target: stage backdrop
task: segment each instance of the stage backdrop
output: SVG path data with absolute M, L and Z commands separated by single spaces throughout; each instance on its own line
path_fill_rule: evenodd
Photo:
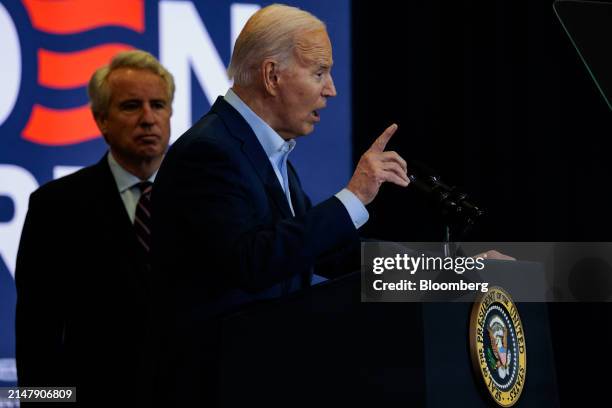
M 41 185 L 100 159 L 106 149 L 89 111 L 86 92 L 87 81 L 96 68 L 107 63 L 116 52 L 133 48 L 144 49 L 156 55 L 173 74 L 177 85 L 172 122 L 172 141 L 206 112 L 217 96 L 225 93 L 230 84 L 225 73 L 235 39 L 251 13 L 270 3 L 234 3 L 226 0 L 188 1 L 102 0 L 3 0 L 0 4 L 0 207 L 0 386 L 15 383 L 14 352 L 15 262 L 21 230 L 27 211 L 29 194 Z M 300 173 L 304 187 L 316 203 L 338 191 L 347 183 L 351 173 L 350 16 L 349 1 L 300 0 L 286 2 L 314 13 L 327 24 L 334 50 L 334 77 L 338 96 L 329 103 L 314 134 L 299 141 L 291 159 Z

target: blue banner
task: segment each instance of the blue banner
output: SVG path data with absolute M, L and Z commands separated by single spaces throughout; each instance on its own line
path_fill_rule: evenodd
M 235 39 L 251 14 L 270 3 L 235 3 L 223 0 L 191 1 L 99 0 L 16 0 L 0 2 L 0 84 L 0 253 L 0 386 L 11 385 L 17 380 L 14 362 L 15 260 L 30 193 L 44 183 L 96 162 L 107 149 L 91 116 L 86 93 L 87 82 L 95 69 L 107 63 L 117 51 L 135 48 L 145 49 L 155 55 L 174 75 L 177 87 L 172 120 L 172 141 L 176 139 L 209 109 L 211 103 L 231 85 L 225 73 Z M 286 2 L 311 12 L 326 23 L 333 46 L 334 62 L 333 73 L 338 96 L 330 101 L 314 133 L 299 140 L 291 159 L 299 172 L 304 187 L 315 203 L 344 188 L 351 174 L 350 9 L 349 0 L 325 1 L 303 0 Z

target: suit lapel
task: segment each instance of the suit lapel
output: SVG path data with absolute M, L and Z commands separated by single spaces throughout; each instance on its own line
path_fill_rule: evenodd
M 265 186 L 268 193 L 284 217 L 291 217 L 292 213 L 285 195 L 271 164 L 266 154 L 250 126 L 238 112 L 220 96 L 211 109 L 221 117 L 232 135 L 243 142 L 242 147 L 242 151 L 248 158 L 262 182 Z
M 306 196 L 304 192 L 301 187 L 297 174 L 292 164 L 288 161 L 288 171 L 289 187 L 294 211 L 296 216 L 301 216 L 306 212 L 307 208 L 306 200 Z
M 95 213 L 100 217 L 99 225 L 103 226 L 104 232 L 107 236 L 107 240 L 112 246 L 113 250 L 123 251 L 128 254 L 142 254 L 144 257 L 144 252 L 138 243 L 134 232 L 133 227 L 124 204 L 118 191 L 116 183 L 112 174 L 105 155 L 102 160 L 95 165 L 96 172 L 96 176 L 99 181 L 96 186 L 93 205 L 96 209 Z M 130 255 L 130 259 L 135 255 Z
M 301 186 L 300 182 L 294 167 L 289 161 L 288 164 L 288 171 L 289 187 L 294 211 L 297 218 L 304 215 L 309 208 L 309 202 L 307 197 Z M 313 268 L 311 268 L 302 274 L 298 280 L 299 287 L 304 288 L 311 287 Z

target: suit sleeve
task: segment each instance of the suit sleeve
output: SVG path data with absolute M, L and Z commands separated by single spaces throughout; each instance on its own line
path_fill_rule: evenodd
M 29 207 L 21 237 L 16 266 L 17 305 L 16 310 L 16 355 L 19 386 L 41 386 L 64 385 L 62 347 L 64 324 L 64 313 L 61 278 L 55 265 L 60 262 L 61 254 L 57 249 L 61 239 L 57 236 L 58 230 L 53 223 L 54 214 L 37 199 L 35 193 L 31 196 Z
M 315 267 L 315 272 L 319 275 L 329 279 L 337 278 L 348 273 L 358 271 L 360 268 L 361 255 L 360 250 L 361 237 L 354 236 L 339 248 L 320 257 L 316 260 Z M 312 203 L 309 196 L 304 193 L 304 197 L 306 202 L 306 209 L 312 208 Z M 300 188 L 301 188 L 301 182 L 292 164 L 291 169 Z

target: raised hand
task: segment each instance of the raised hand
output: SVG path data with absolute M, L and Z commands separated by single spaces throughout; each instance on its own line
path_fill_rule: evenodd
M 405 161 L 399 154 L 394 151 L 385 151 L 386 146 L 390 139 L 396 131 L 398 127 L 396 124 L 392 124 L 377 138 L 371 146 L 361 157 L 347 188 L 357 196 L 365 206 L 374 200 L 381 186 L 385 182 L 390 182 L 405 187 L 409 185 L 410 181 L 407 174 L 407 166 Z

